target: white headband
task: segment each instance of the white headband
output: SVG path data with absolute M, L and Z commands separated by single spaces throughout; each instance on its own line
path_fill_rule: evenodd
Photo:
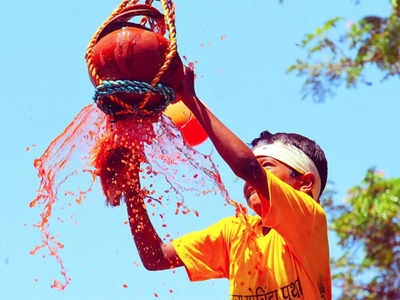
M 320 192 L 321 186 L 321 181 L 319 173 L 314 163 L 305 153 L 295 146 L 276 141 L 272 144 L 264 144 L 257 146 L 253 149 L 254 156 L 268 156 L 278 160 L 284 163 L 292 168 L 301 174 L 310 173 L 314 175 L 315 179 L 312 190 L 313 199 L 318 200 Z

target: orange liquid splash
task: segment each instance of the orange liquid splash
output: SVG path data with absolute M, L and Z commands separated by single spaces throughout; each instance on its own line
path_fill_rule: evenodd
M 41 231 L 41 244 L 36 246 L 29 254 L 34 255 L 41 249 L 48 251 L 49 255 L 55 257 L 60 267 L 63 279 L 63 283 L 56 279 L 50 287 L 62 290 L 68 285 L 71 279 L 67 275 L 61 258 L 59 254 L 59 250 L 64 248 L 63 244 L 56 240 L 55 236 L 49 231 L 50 221 L 53 213 L 60 188 L 70 177 L 80 172 L 91 174 L 91 183 L 89 187 L 86 191 L 80 191 L 77 200 L 90 191 L 95 179 L 94 172 L 87 163 L 87 157 L 81 157 L 82 153 L 88 153 L 91 148 L 95 145 L 97 139 L 104 127 L 105 117 L 94 105 L 89 105 L 82 110 L 65 130 L 51 143 L 42 156 L 34 161 L 34 166 L 37 170 L 40 183 L 36 198 L 29 203 L 30 207 L 41 207 L 42 209 L 40 222 L 34 225 Z
M 73 203 L 80 204 L 91 190 L 96 178 L 99 177 L 107 204 L 118 206 L 126 191 L 133 188 L 140 188 L 140 192 L 146 197 L 146 205 L 152 207 L 169 205 L 178 214 L 187 214 L 191 212 L 198 217 L 200 212 L 185 205 L 183 193 L 194 192 L 200 195 L 220 192 L 229 204 L 235 206 L 237 214 L 246 214 L 243 206 L 230 199 L 228 192 L 222 182 L 221 177 L 210 155 L 206 155 L 185 144 L 178 128 L 165 116 L 161 115 L 155 119 L 136 119 L 129 116 L 114 122 L 94 105 L 89 105 L 82 110 L 65 130 L 49 146 L 42 156 L 34 162 L 41 183 L 35 199 L 30 203 L 30 207 L 38 207 L 42 209 L 40 222 L 34 225 L 41 231 L 41 244 L 37 245 L 29 254 L 34 255 L 40 251 L 48 251 L 50 256 L 55 257 L 60 267 L 63 280 L 55 279 L 51 287 L 61 290 L 65 289 L 72 279 L 67 276 L 59 251 L 65 247 L 50 230 L 51 220 L 56 209 L 66 196 L 77 197 Z M 77 192 L 71 191 L 61 192 L 61 187 L 74 176 L 81 174 L 88 176 L 88 188 L 83 189 L 76 187 Z M 167 227 L 163 213 L 161 213 L 162 227 Z M 175 205 L 167 202 L 173 197 L 176 201 Z M 64 194 L 64 198 L 58 197 Z

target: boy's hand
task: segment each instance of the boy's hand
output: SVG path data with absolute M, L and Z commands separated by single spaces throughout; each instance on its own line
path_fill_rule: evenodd
M 184 75 L 182 79 L 182 82 L 179 88 L 179 89 L 176 90 L 177 100 L 183 100 L 193 98 L 193 96 L 196 96 L 195 91 L 194 84 L 194 80 L 195 76 L 192 68 L 185 66 L 184 67 Z

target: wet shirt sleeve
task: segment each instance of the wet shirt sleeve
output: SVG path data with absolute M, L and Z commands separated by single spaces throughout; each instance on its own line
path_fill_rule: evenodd
M 227 229 L 227 225 L 229 222 L 229 217 L 203 230 L 193 232 L 176 239 L 172 243 L 178 255 L 183 262 L 185 266 L 190 280 L 193 281 L 205 280 L 215 278 L 227 278 L 229 270 L 229 258 L 226 240 Z

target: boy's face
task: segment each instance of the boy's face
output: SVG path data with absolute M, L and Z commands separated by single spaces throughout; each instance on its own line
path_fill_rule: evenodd
M 301 187 L 301 182 L 299 178 L 292 176 L 292 169 L 285 164 L 271 157 L 265 156 L 261 156 L 257 158 L 261 166 L 265 169 L 272 173 L 280 179 L 286 183 L 292 186 L 293 188 L 298 189 Z M 246 183 L 244 187 L 244 195 L 250 208 L 254 210 L 257 214 L 261 216 L 261 201 L 255 189 L 251 186 Z

